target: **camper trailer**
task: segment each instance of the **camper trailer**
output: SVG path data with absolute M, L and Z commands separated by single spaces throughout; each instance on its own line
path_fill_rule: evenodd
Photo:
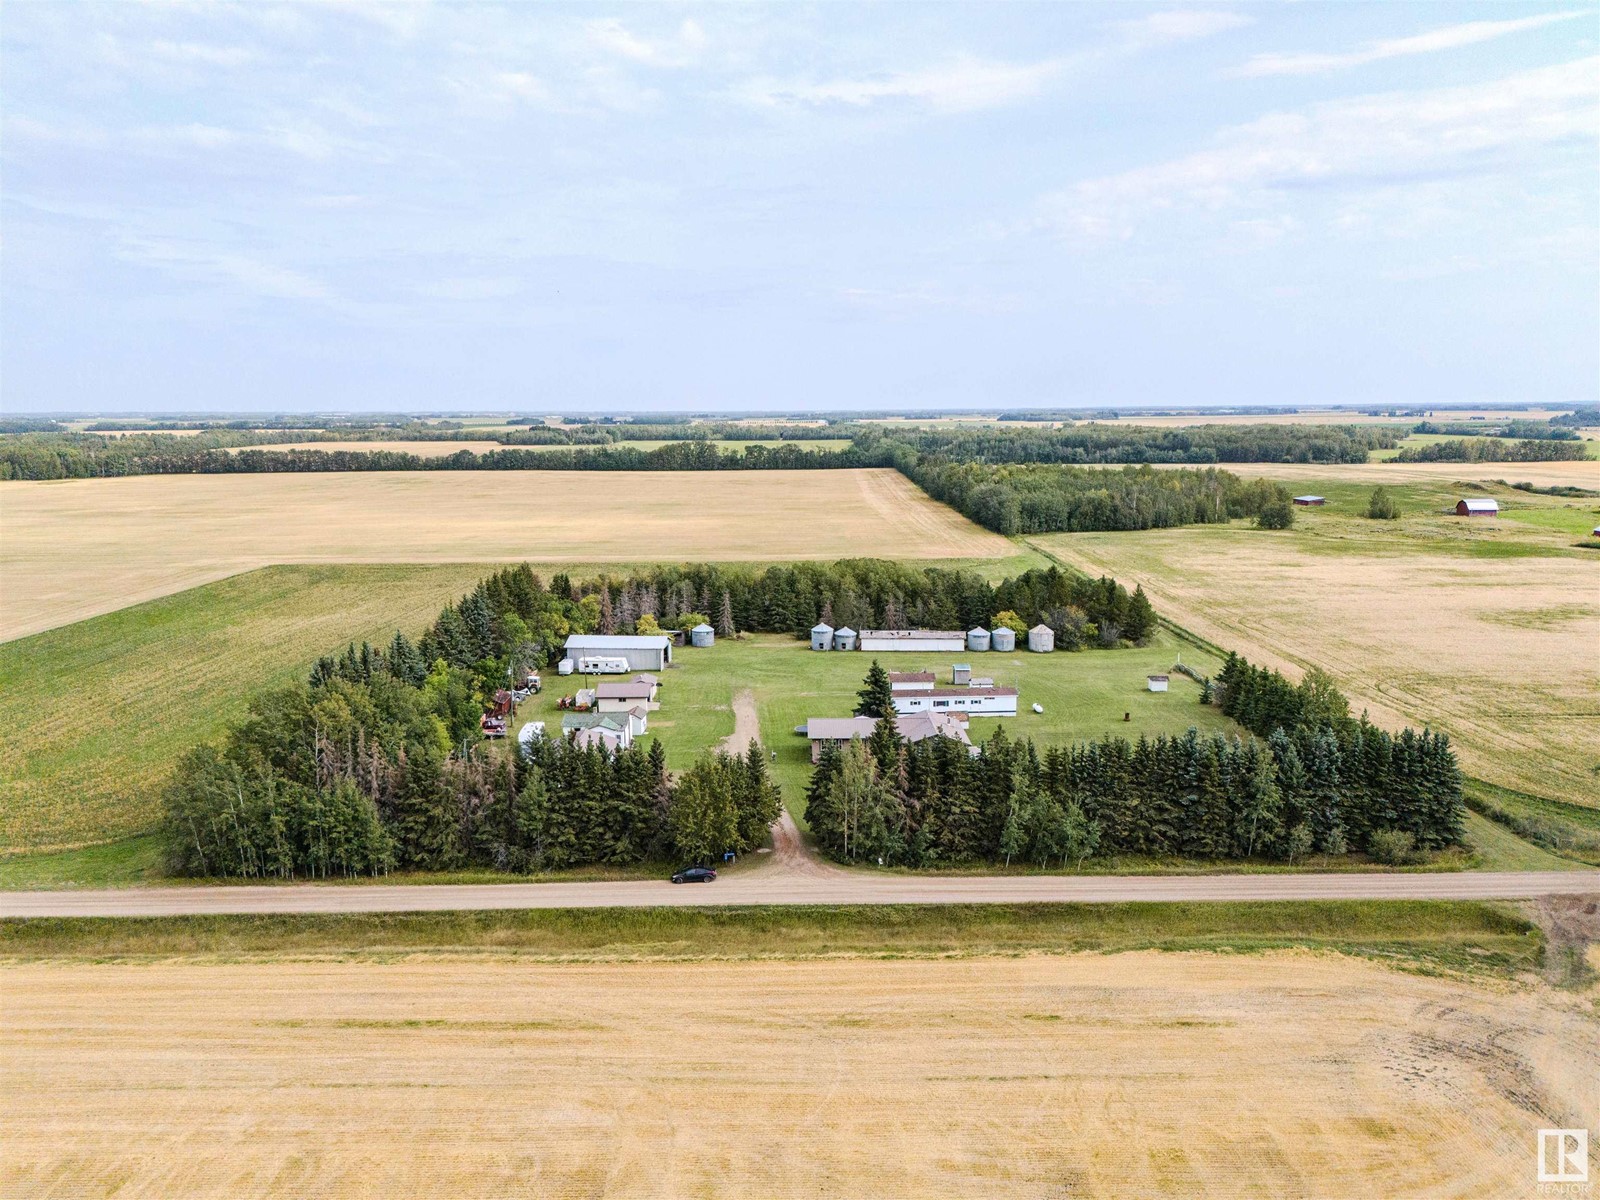
M 583 674 L 621 674 L 629 672 L 631 668 L 627 658 L 618 656 L 591 656 L 578 659 L 578 671 Z

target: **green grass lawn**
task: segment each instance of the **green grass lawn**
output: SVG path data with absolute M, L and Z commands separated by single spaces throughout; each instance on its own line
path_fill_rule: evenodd
M 1049 654 L 1013 653 L 889 653 L 876 656 L 891 670 L 933 670 L 946 681 L 955 662 L 971 663 L 974 673 L 1021 689 L 1017 718 L 974 717 L 970 723 L 973 741 L 984 740 L 1003 724 L 1010 735 L 1031 737 L 1042 746 L 1117 736 L 1180 734 L 1193 725 L 1204 731 L 1243 732 L 1216 708 L 1199 705 L 1197 684 L 1175 675 L 1169 693 L 1155 694 L 1146 689 L 1146 675 L 1165 672 L 1179 659 L 1210 675 L 1222 665 L 1218 658 L 1163 631 L 1145 647 Z M 813 716 L 849 716 L 873 655 L 857 652 L 812 652 L 805 643 L 775 635 L 757 635 L 702 650 L 686 648 L 675 653 L 675 666 L 662 675 L 661 710 L 650 715 L 650 733 L 664 741 L 673 770 L 686 768 L 701 751 L 734 732 L 733 696 L 746 688 L 754 692 L 764 746 L 777 754 L 775 773 L 792 813 L 800 820 L 810 771 L 809 742 L 792 731 Z M 551 731 L 559 727 L 558 697 L 586 685 L 584 680 L 545 673 L 546 692 L 521 706 L 518 720 L 544 720 Z M 1043 715 L 1030 711 L 1035 701 L 1044 707 Z

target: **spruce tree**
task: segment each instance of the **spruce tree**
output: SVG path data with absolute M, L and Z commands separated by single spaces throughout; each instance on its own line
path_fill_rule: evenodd
M 865 678 L 863 687 L 858 693 L 858 703 L 855 709 L 855 715 L 883 718 L 892 717 L 895 711 L 892 685 L 887 672 L 875 658 Z

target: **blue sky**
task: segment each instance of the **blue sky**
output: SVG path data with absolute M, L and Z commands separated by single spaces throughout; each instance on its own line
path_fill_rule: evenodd
M 1553 5 L 1363 3 L 1207 6 L 1058 4 L 592 6 L 326 2 L 306 5 L 10 4 L 4 17 L 0 202 L 0 402 L 9 411 L 741 409 L 1597 401 L 1600 384 L 1600 9 Z

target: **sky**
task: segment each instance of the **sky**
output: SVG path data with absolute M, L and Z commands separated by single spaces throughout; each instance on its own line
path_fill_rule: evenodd
M 0 407 L 8 412 L 601 411 L 1500 403 L 1593 404 L 1600 400 L 1600 9 L 1550 3 L 1035 4 L 611 5 L 326 2 L 300 4 L 10 3 L 0 28 Z

